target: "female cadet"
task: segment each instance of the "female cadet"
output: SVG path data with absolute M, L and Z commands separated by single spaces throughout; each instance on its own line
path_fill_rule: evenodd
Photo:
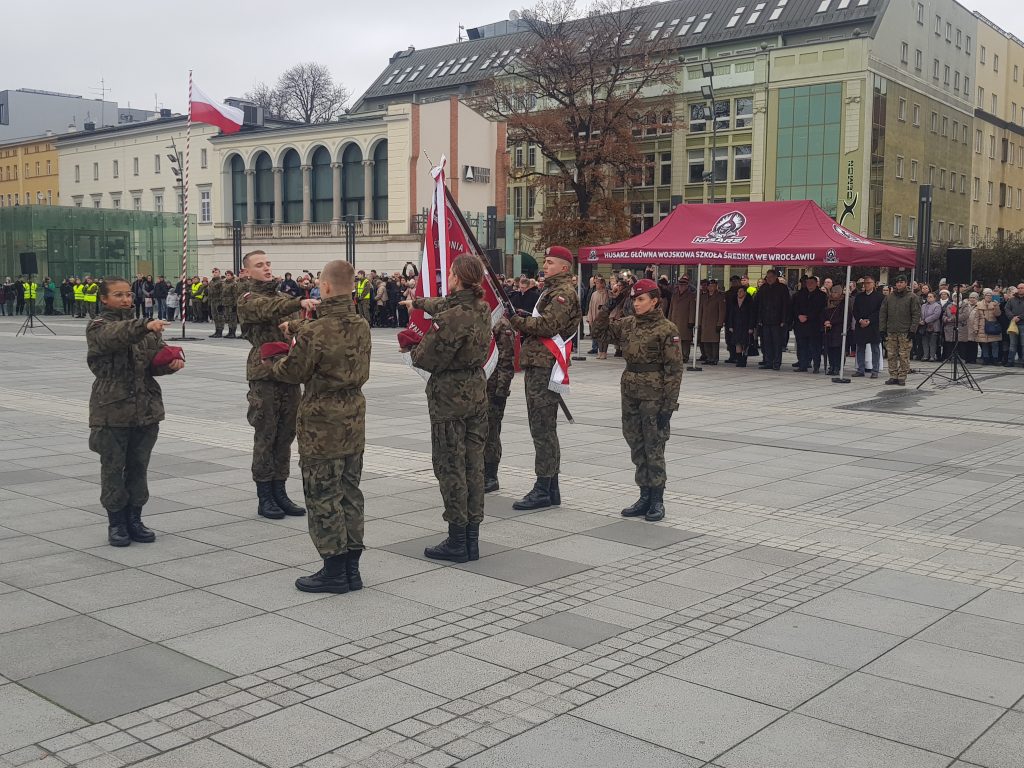
M 620 513 L 626 517 L 644 516 L 647 521 L 661 520 L 665 514 L 663 499 L 666 476 L 664 449 L 670 434 L 669 422 L 673 412 L 679 408 L 677 400 L 682 377 L 683 363 L 679 332 L 675 324 L 658 309 L 660 291 L 655 281 L 644 279 L 633 285 L 629 293 L 633 300 L 634 315 L 617 320 L 610 320 L 609 315 L 612 305 L 608 305 L 599 313 L 594 325 L 594 336 L 603 343 L 613 343 L 624 352 L 626 367 L 621 380 L 622 426 L 636 469 L 635 478 L 640 490 L 640 499 Z M 625 293 L 612 302 L 624 300 Z
M 444 518 L 448 523 L 448 538 L 437 546 L 425 549 L 428 558 L 460 562 L 479 559 L 479 529 L 484 513 L 484 448 L 488 433 L 488 413 L 487 382 L 483 367 L 488 354 L 490 337 L 490 310 L 482 298 L 483 263 L 476 255 L 464 254 L 452 261 L 448 277 L 449 296 L 441 298 L 416 298 L 406 304 L 426 311 L 434 319 L 430 329 L 418 344 L 410 330 L 399 335 L 403 352 L 411 347 L 412 365 L 431 373 L 426 390 L 431 427 L 432 461 L 445 507 Z
M 151 454 L 158 436 L 158 423 L 165 418 L 161 390 L 154 377 L 175 372 L 185 367 L 181 348 L 168 347 L 159 336 L 167 323 L 161 320 L 134 319 L 132 286 L 122 278 L 106 278 L 97 289 L 102 313 L 87 326 L 87 364 L 95 376 L 89 404 L 90 449 L 101 456 L 101 503 L 108 512 L 108 543 L 120 548 L 133 542 L 153 542 L 156 535 L 141 522 L 142 508 L 148 500 L 147 472 Z

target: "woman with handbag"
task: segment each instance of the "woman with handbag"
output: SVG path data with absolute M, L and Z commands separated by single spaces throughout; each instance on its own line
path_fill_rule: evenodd
M 981 345 L 982 365 L 995 365 L 999 360 L 1003 329 L 999 321 L 1001 310 L 999 303 L 993 297 L 993 289 L 986 288 L 983 292 L 983 296 L 974 309 L 971 320 L 975 340 Z

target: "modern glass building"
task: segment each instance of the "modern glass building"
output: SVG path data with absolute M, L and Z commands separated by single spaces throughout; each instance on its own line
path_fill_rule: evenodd
M 182 268 L 183 217 L 179 214 L 77 207 L 40 206 L 0 207 L 0 278 L 21 274 L 19 254 L 33 251 L 37 257 L 39 274 L 59 281 L 66 277 L 121 275 L 129 278 L 138 273 L 171 278 L 180 275 Z M 197 272 L 196 227 L 195 216 L 189 216 L 189 249 L 186 272 L 191 275 Z

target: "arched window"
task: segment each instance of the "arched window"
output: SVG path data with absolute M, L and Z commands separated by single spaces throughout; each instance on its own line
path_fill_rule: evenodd
M 312 205 L 312 222 L 327 222 L 331 220 L 333 213 L 333 182 L 330 153 L 325 147 L 319 147 L 315 152 L 312 159 L 312 187 L 311 191 Z
M 237 154 L 232 157 L 230 167 L 231 176 L 232 206 L 232 222 L 247 223 L 247 187 L 244 160 Z
M 374 150 L 373 157 L 374 164 L 373 169 L 373 218 L 377 220 L 388 220 L 388 146 L 387 141 L 383 140 L 377 144 Z
M 266 152 L 262 152 L 258 155 L 255 164 L 255 224 L 272 224 L 274 220 L 274 199 L 273 166 L 270 156 Z
M 284 223 L 299 223 L 302 219 L 302 180 L 301 161 L 297 152 L 293 149 L 286 153 L 282 164 L 283 168 L 283 182 L 282 186 L 283 202 L 282 214 Z
M 363 159 L 361 150 L 356 144 L 350 144 L 343 153 L 342 160 L 342 214 L 346 219 L 357 220 L 363 219 L 365 215 L 365 196 Z

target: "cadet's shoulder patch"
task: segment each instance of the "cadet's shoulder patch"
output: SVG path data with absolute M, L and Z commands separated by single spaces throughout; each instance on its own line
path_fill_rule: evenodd
M 251 296 L 251 292 L 247 292 L 243 294 L 241 298 L 245 299 L 250 297 Z
M 511 337 L 514 335 L 514 331 L 511 329 L 509 329 L 504 331 L 505 335 Z
M 435 321 L 431 323 L 431 330 L 436 331 L 440 330 L 440 324 L 436 321 Z
M 681 339 L 680 336 L 673 336 L 672 338 L 672 342 L 675 343 L 680 343 Z
M 559 303 L 564 304 L 566 303 L 566 299 L 563 295 L 559 295 L 554 298 L 559 302 Z

